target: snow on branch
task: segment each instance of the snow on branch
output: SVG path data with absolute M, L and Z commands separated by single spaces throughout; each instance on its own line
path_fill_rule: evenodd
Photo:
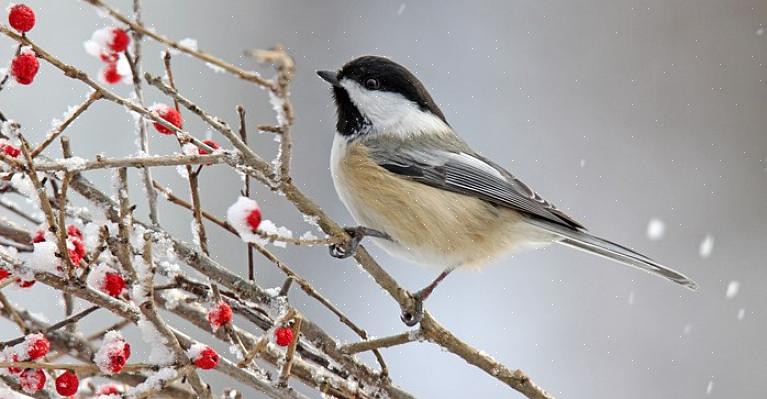
M 0 24 L 0 33 L 18 46 L 11 68 L 0 80 L 0 91 L 11 78 L 22 84 L 33 84 L 41 62 L 49 63 L 65 77 L 80 81 L 89 91 L 82 103 L 69 109 L 37 145 L 19 124 L 0 112 L 0 208 L 17 216 L 20 224 L 0 216 L 0 314 L 19 328 L 0 344 L 0 392 L 15 392 L 8 397 L 53 397 L 78 393 L 79 397 L 134 397 L 211 398 L 221 396 L 203 380 L 211 371 L 271 398 L 306 398 L 295 387 L 297 383 L 333 398 L 412 398 L 391 379 L 381 348 L 427 342 L 438 345 L 527 397 L 537 399 L 553 398 L 520 370 L 510 369 L 457 337 L 426 311 L 418 328 L 387 337 L 373 338 L 307 279 L 271 251 L 267 246 L 324 246 L 347 243 L 352 238 L 310 198 L 291 177 L 294 113 L 289 92 L 296 64 L 282 47 L 245 52 L 258 66 L 274 70 L 271 78 L 243 69 L 199 49 L 193 40 L 175 41 L 143 25 L 140 0 L 134 0 L 130 17 L 100 0 L 84 0 L 116 24 L 95 32 L 85 48 L 106 64 L 98 80 L 72 64 L 53 55 L 33 41 L 34 11 L 25 6 L 10 7 L 9 26 Z M 277 154 L 259 154 L 249 145 L 244 107 L 237 105 L 239 131 L 188 98 L 173 80 L 172 55 L 181 52 L 266 91 L 277 122 L 257 124 L 253 130 L 279 136 Z M 120 158 L 102 156 L 86 159 L 73 155 L 68 141 L 84 134 L 71 124 L 99 101 L 123 107 L 135 116 L 138 153 Z M 322 238 L 309 233 L 298 238 L 265 217 L 251 193 L 252 180 L 282 195 L 308 223 L 323 230 Z M 230 189 L 243 195 L 224 217 L 205 210 L 200 197 L 199 176 L 211 167 L 225 168 L 244 177 L 243 186 Z M 24 303 L 12 304 L 1 291 L 10 285 L 29 290 L 36 284 L 47 286 L 61 294 L 66 305 L 64 315 L 46 314 L 53 324 L 29 312 Z M 330 312 L 360 338 L 356 343 L 342 343 L 291 303 L 290 290 L 294 285 Z M 209 234 L 231 234 L 242 239 L 247 259 L 248 277 L 232 271 L 243 268 L 216 263 L 208 243 Z M 353 258 L 406 311 L 412 311 L 416 301 L 361 246 Z M 158 199 L 189 210 L 194 244 L 186 244 L 163 229 L 157 208 Z M 266 289 L 253 281 L 254 258 L 260 256 L 286 276 L 280 289 Z M 150 169 L 175 166 L 189 186 L 189 198 L 174 194 L 151 175 Z M 162 44 L 165 70 L 143 72 L 142 45 L 146 40 Z M 128 325 L 137 325 L 150 352 L 147 361 L 137 362 L 131 356 L 131 344 L 120 331 Z M 183 129 L 184 116 L 198 118 L 221 136 L 219 141 L 198 139 Z M 178 154 L 151 154 L 149 142 L 167 138 L 176 139 Z M 127 170 L 139 169 L 144 195 L 130 195 Z M 144 90 L 154 90 L 167 96 L 169 104 L 145 105 Z M 85 175 L 95 173 L 114 177 L 114 187 L 97 187 Z M 129 82 L 133 87 L 133 97 L 122 97 L 107 87 L 118 82 Z M 112 324 L 95 330 L 89 319 L 93 313 L 108 314 Z M 200 341 L 218 340 L 230 346 L 230 353 L 220 354 Z M 58 139 L 65 157 L 55 160 L 45 153 Z M 148 221 L 134 213 L 136 200 L 145 201 L 149 210 Z M 73 192 L 90 203 L 89 209 L 74 207 L 68 201 Z M 183 334 L 175 322 L 180 318 L 198 328 Z M 354 355 L 370 351 L 378 365 L 368 364 Z M 107 384 L 95 385 L 93 376 L 112 380 Z M 14 194 L 28 203 L 18 204 L 6 194 Z M 242 394 L 227 387 L 226 398 Z M 208 220 L 216 231 L 206 231 L 203 220 Z

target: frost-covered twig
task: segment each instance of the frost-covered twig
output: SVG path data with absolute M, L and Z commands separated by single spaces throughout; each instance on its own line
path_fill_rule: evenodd
M 87 110 L 89 106 L 101 98 L 101 93 L 97 91 L 93 91 L 88 96 L 85 101 L 78 106 L 73 110 L 68 112 L 65 120 L 52 129 L 41 143 L 36 146 L 32 152 L 32 158 L 36 157 L 46 149 L 57 137 L 63 133 L 66 128 L 86 110 Z
M 403 333 L 391 336 L 363 341 L 345 345 L 339 348 L 339 351 L 344 353 L 353 354 L 371 350 L 390 347 L 404 344 L 418 340 L 421 336 L 420 332 L 416 331 L 409 331 Z
M 162 44 L 216 66 L 244 80 L 252 82 L 264 88 L 271 88 L 273 83 L 263 78 L 258 73 L 246 71 L 222 60 L 199 50 L 176 42 L 151 30 L 147 29 L 135 22 L 100 0 L 83 0 L 105 12 L 113 18 L 121 23 L 125 24 L 133 30 L 145 35 Z

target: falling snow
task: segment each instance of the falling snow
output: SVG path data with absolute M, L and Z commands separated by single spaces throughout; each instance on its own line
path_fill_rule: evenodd
M 647 237 L 652 240 L 659 240 L 663 238 L 665 231 L 665 225 L 663 221 L 657 218 L 652 218 L 649 222 L 647 228 Z
M 713 249 L 714 242 L 714 238 L 710 235 L 706 235 L 702 242 L 700 243 L 699 250 L 699 254 L 701 258 L 707 258 L 710 256 Z
M 731 299 L 735 297 L 738 293 L 739 291 L 740 285 L 739 281 L 730 281 L 728 284 L 726 291 L 726 297 L 727 299 Z

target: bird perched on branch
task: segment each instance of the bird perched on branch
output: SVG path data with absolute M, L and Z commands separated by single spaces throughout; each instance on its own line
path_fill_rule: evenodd
M 431 284 L 413 294 L 415 309 L 403 309 L 402 320 L 409 325 L 415 325 L 423 318 L 422 303 L 446 276 L 457 267 L 482 265 L 504 253 L 539 247 L 555 242 L 610 259 L 660 276 L 693 290 L 697 285 L 685 276 L 633 250 L 589 233 L 584 226 L 557 208 L 499 165 L 475 152 L 458 136 L 421 82 L 406 68 L 386 58 L 375 56 L 363 56 L 350 61 L 338 71 L 317 71 L 318 75 L 330 84 L 337 109 L 337 129 L 331 155 L 331 171 L 337 193 L 360 227 L 346 229 L 353 239 L 348 244 L 331 247 L 331 254 L 337 257 L 352 256 L 362 237 L 369 236 L 390 254 L 418 263 L 444 267 L 443 271 Z

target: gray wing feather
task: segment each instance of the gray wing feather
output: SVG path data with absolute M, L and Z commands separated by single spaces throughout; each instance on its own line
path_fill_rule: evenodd
M 501 167 L 476 154 L 468 152 L 455 152 L 432 149 L 419 150 L 399 147 L 396 151 L 371 151 L 371 157 L 383 168 L 409 179 L 442 189 L 479 198 L 494 204 L 516 210 L 531 216 L 576 229 L 583 229 L 582 225 L 559 210 L 541 197 L 534 191 Z

